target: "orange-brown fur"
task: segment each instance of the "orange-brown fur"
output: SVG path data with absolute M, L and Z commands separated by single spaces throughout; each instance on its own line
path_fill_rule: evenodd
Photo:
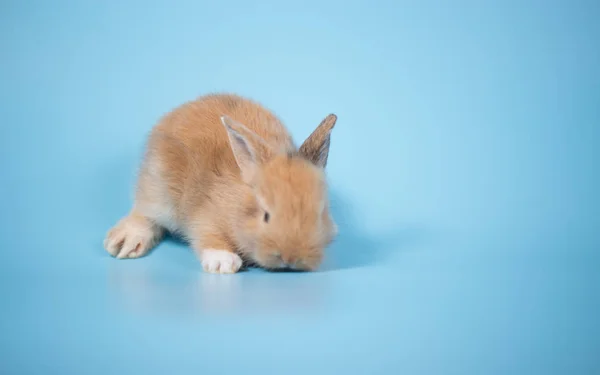
M 165 229 L 181 233 L 202 258 L 204 249 L 218 249 L 237 253 L 246 261 L 268 268 L 291 267 L 307 270 L 315 270 L 322 260 L 323 251 L 335 236 L 336 227 L 329 213 L 326 182 L 324 173 L 329 145 L 329 137 L 337 117 L 329 115 L 298 150 L 288 132 L 276 116 L 256 102 L 234 95 L 208 95 L 180 106 L 163 118 L 151 133 L 138 181 L 135 203 L 129 215 L 123 219 L 109 232 L 105 245 L 114 256 L 128 248 L 126 257 L 143 256 L 159 239 Z M 265 211 L 270 219 L 265 223 Z

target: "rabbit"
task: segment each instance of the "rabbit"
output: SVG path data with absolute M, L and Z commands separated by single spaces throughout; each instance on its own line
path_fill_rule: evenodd
M 301 271 L 316 271 L 322 263 L 325 251 L 339 233 L 330 211 L 325 171 L 329 153 L 331 132 L 337 120 L 335 113 L 326 116 L 300 147 L 296 147 L 290 133 L 276 115 L 254 100 L 233 94 L 208 94 L 179 106 L 163 117 L 150 133 L 138 176 L 133 207 L 106 235 L 103 247 L 117 259 L 142 257 L 160 242 L 167 231 L 183 237 L 198 257 L 205 272 L 228 274 L 239 272 L 243 265 L 257 266 L 268 270 L 289 269 Z

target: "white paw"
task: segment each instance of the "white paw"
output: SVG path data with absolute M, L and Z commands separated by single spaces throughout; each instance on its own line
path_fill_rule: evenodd
M 128 258 L 137 258 L 142 256 L 148 252 L 155 243 L 160 233 L 160 229 L 145 219 L 141 218 L 128 216 L 119 221 L 108 233 L 104 241 L 104 248 L 112 255 L 119 259 Z
M 211 273 L 235 273 L 242 267 L 242 259 L 236 254 L 230 251 L 213 249 L 206 249 L 201 252 L 201 261 L 204 270 Z

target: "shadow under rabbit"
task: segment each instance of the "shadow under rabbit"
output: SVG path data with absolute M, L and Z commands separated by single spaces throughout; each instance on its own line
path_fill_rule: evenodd
M 366 232 L 365 228 L 359 223 L 357 210 L 350 201 L 337 191 L 330 191 L 331 209 L 332 215 L 338 226 L 338 233 L 337 237 L 327 250 L 325 260 L 320 271 L 330 271 L 355 268 L 368 266 L 385 261 L 387 257 L 399 252 L 403 252 L 415 247 L 413 245 L 424 237 L 424 231 L 414 225 L 403 225 L 388 234 L 373 235 Z

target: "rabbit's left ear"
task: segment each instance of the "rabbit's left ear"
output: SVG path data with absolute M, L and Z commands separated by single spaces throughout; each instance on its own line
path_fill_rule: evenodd
M 221 121 L 227 132 L 232 150 L 236 161 L 240 169 L 243 180 L 248 183 L 251 181 L 261 161 L 262 157 L 270 150 L 262 138 L 255 134 L 244 125 L 234 120 L 227 116 L 222 116 Z
M 327 164 L 328 155 L 330 146 L 330 142 L 331 132 L 337 120 L 337 116 L 335 114 L 331 114 L 326 117 L 304 142 L 299 149 L 300 154 L 305 157 L 318 167 L 325 168 Z

